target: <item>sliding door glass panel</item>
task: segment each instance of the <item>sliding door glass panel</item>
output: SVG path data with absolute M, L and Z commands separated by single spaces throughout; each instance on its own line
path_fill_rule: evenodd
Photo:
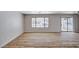
M 67 18 L 61 18 L 61 31 L 67 31 Z
M 61 18 L 61 31 L 73 31 L 73 18 L 71 17 L 64 17 L 66 18 Z
M 73 18 L 68 18 L 68 31 L 73 31 Z

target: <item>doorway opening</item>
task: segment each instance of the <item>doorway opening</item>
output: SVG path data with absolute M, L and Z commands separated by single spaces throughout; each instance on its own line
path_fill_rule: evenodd
M 73 17 L 62 17 L 61 20 L 61 31 L 69 32 L 73 32 Z

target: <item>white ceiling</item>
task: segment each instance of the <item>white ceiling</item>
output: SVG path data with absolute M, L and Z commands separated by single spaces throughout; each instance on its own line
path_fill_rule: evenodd
M 21 11 L 22 14 L 77 14 L 79 12 L 77 11 Z

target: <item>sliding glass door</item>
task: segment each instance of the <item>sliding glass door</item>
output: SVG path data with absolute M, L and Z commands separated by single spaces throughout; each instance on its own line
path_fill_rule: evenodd
M 61 18 L 61 31 L 65 31 L 70 32 L 68 31 L 73 31 L 73 18 L 71 17 L 64 17 L 66 18 Z

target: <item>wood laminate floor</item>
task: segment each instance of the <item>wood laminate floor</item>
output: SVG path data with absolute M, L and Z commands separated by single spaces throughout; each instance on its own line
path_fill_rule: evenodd
M 24 33 L 19 37 L 11 42 L 5 46 L 3 47 L 6 48 L 65 48 L 63 47 L 68 48 L 78 48 L 79 46 L 79 33 L 66 32 L 63 32 L 59 33 Z

